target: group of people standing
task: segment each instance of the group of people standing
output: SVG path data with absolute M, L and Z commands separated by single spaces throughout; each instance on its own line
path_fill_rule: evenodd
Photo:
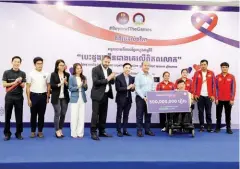
M 69 103 L 71 103 L 71 136 L 75 138 L 79 137 L 82 138 L 84 134 L 84 121 L 86 97 L 85 91 L 88 89 L 86 77 L 83 74 L 81 64 L 77 63 L 73 65 L 73 72 L 72 76 L 64 70 L 66 66 L 64 61 L 60 59 L 56 61 L 54 71 L 53 73 L 49 74 L 43 71 L 43 59 L 40 57 L 33 58 L 35 69 L 26 76 L 26 73 L 20 70 L 20 67 L 22 60 L 19 56 L 14 56 L 12 59 L 12 69 L 5 71 L 3 75 L 3 85 L 6 89 L 5 104 L 5 115 L 4 140 L 10 140 L 11 136 L 10 126 L 10 122 L 13 106 L 15 110 L 16 124 L 16 131 L 15 135 L 17 139 L 22 140 L 23 138 L 21 134 L 23 130 L 23 123 L 22 119 L 23 115 L 23 89 L 26 85 L 26 92 L 28 105 L 30 108 L 31 115 L 30 119 L 31 127 L 31 138 L 37 137 L 42 138 L 44 137 L 43 131 L 45 114 L 47 103 L 51 101 L 54 111 L 54 121 L 55 135 L 58 139 L 64 137 L 63 129 L 65 118 Z M 68 94 L 70 90 L 71 95 Z M 38 132 L 36 133 L 37 128 Z
M 170 72 L 163 72 L 163 81 L 159 83 L 155 90 L 153 78 L 149 73 L 150 63 L 145 61 L 141 64 L 142 70 L 134 77 L 130 75 L 132 65 L 128 63 L 123 64 L 123 73 L 117 76 L 109 67 L 111 60 L 111 56 L 105 55 L 102 59 L 102 63 L 92 69 L 92 79 L 93 85 L 91 90 L 92 108 L 92 113 L 90 133 L 93 140 L 100 140 L 100 137 L 113 137 L 105 131 L 108 106 L 108 98 L 113 99 L 112 85 L 115 84 L 117 109 L 116 122 L 117 136 L 132 136 L 127 130 L 128 118 L 132 103 L 132 92 L 136 92 L 136 116 L 137 136 L 143 137 L 143 127 L 146 135 L 154 136 L 155 134 L 150 130 L 151 116 L 147 111 L 147 100 L 146 93 L 152 91 L 175 90 L 180 82 L 183 83 L 185 90 L 189 91 L 192 95 L 192 99 L 196 100 L 199 113 L 200 131 L 204 132 L 204 109 L 206 113 L 207 131 L 213 133 L 211 113 L 212 102 L 215 102 L 217 106 L 217 126 L 215 131 L 219 133 L 221 126 L 221 120 L 223 107 L 225 108 L 226 118 L 227 132 L 232 135 L 231 124 L 231 109 L 233 104 L 236 91 L 236 84 L 234 76 L 228 72 L 229 64 L 225 62 L 220 65 L 222 70 L 220 74 L 215 77 L 214 72 L 207 69 L 208 63 L 207 59 L 200 62 L 201 70 L 196 71 L 194 75 L 193 80 L 188 78 L 188 70 L 184 68 L 181 72 L 181 78 L 174 83 L 170 81 Z M 63 127 L 69 102 L 71 109 L 71 136 L 74 138 L 82 138 L 84 134 L 85 104 L 87 102 L 86 91 L 88 88 L 87 79 L 83 74 L 83 69 L 81 64 L 77 63 L 73 64 L 73 73 L 71 75 L 65 71 L 65 62 L 61 59 L 56 61 L 54 72 L 49 74 L 43 70 L 43 60 L 40 56 L 33 59 L 35 69 L 26 76 L 25 72 L 21 71 L 20 67 L 22 60 L 19 56 L 12 57 L 12 69 L 5 71 L 3 75 L 3 85 L 6 89 L 5 104 L 5 115 L 4 140 L 10 140 L 11 136 L 10 126 L 10 122 L 13 106 L 15 110 L 16 124 L 16 131 L 15 135 L 17 139 L 22 140 L 23 138 L 21 134 L 23 130 L 23 90 L 26 85 L 26 92 L 28 104 L 30 108 L 31 116 L 30 120 L 31 126 L 31 138 L 38 137 L 43 139 L 44 118 L 47 104 L 50 100 L 54 110 L 54 120 L 55 134 L 56 138 L 64 138 Z M 165 128 L 166 114 L 159 114 L 162 131 L 166 130 Z M 145 121 L 143 124 L 143 116 Z

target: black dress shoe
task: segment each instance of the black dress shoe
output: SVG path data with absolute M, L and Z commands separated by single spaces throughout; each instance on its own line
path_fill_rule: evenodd
M 108 134 L 105 132 L 103 133 L 99 133 L 99 137 L 112 137 L 112 135 Z
M 11 136 L 8 136 L 8 135 L 4 137 L 4 141 L 9 141 L 11 138 Z
M 118 137 L 123 137 L 123 135 L 121 131 L 118 131 L 117 134 Z
M 96 135 L 98 134 L 91 134 L 91 137 L 92 139 L 97 141 L 100 140 L 98 136 Z
M 218 133 L 222 130 L 220 128 L 216 128 L 215 131 L 217 133 Z
M 228 128 L 226 132 L 229 134 L 233 134 L 232 130 L 229 128 L 229 130 Z
M 207 129 L 207 132 L 211 133 L 215 132 L 211 129 Z
M 208 126 L 207 131 L 207 132 L 212 133 L 214 132 L 212 128 L 210 127 L 212 126 Z
M 142 131 L 138 131 L 137 134 L 138 137 L 143 137 Z
M 208 124 L 207 128 L 207 132 L 212 133 L 214 132 L 211 126 L 213 125 L 209 124 Z
M 155 134 L 151 131 L 147 131 L 149 132 L 145 132 L 145 134 L 151 136 L 155 136 Z
M 129 136 L 133 136 L 126 131 L 122 133 L 124 134 L 122 135 Z
M 18 140 L 23 140 L 23 138 L 21 134 L 17 134 L 15 135 Z

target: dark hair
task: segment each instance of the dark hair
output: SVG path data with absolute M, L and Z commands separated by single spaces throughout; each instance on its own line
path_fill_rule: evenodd
M 224 62 L 220 64 L 221 67 L 225 66 L 229 67 L 229 64 L 226 62 Z
M 22 60 L 21 57 L 17 56 L 13 56 L 15 57 L 12 57 L 12 61 L 13 63 L 14 59 L 19 59 L 21 64 Z
M 75 63 L 73 66 L 73 71 L 72 75 L 76 75 L 76 70 L 77 66 L 80 66 L 82 69 L 82 65 L 79 63 Z M 83 70 L 80 74 L 80 77 L 82 81 L 86 80 L 86 78 L 83 74 Z
M 65 64 L 64 60 L 60 59 L 58 59 L 55 63 L 55 67 L 54 72 L 57 73 L 58 73 L 58 67 L 60 63 L 64 63 Z M 64 72 L 65 74 L 65 69 Z
M 102 58 L 103 61 L 106 57 L 107 58 L 111 60 L 111 57 L 109 55 L 104 55 Z
M 208 61 L 205 59 L 204 59 L 200 61 L 200 64 L 204 62 L 206 62 L 208 66 Z
M 182 75 L 183 71 L 187 71 L 188 74 L 188 69 L 182 69 L 181 72 Z
M 171 74 L 167 71 L 166 70 L 163 74 L 163 78 L 165 74 L 168 73 L 169 75 Z
M 185 85 L 185 81 L 181 79 L 177 81 L 177 85 L 181 83 L 184 83 Z
M 128 65 L 131 67 L 133 66 L 129 63 L 124 63 L 123 66 L 123 68 Z
M 35 57 L 33 60 L 34 65 L 35 64 L 39 61 L 42 61 L 43 63 L 43 59 L 40 57 Z

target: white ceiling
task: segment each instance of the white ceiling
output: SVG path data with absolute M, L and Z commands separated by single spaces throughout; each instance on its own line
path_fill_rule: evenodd
M 101 0 L 103 1 L 107 1 L 124 2 L 130 2 L 147 3 L 165 4 L 177 4 L 194 5 L 205 5 L 222 6 L 238 6 L 239 8 L 239 2 L 240 0 L 130 0 L 132 1 L 126 0 Z

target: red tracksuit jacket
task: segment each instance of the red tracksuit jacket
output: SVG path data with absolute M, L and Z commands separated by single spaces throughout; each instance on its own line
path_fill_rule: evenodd
M 202 71 L 200 70 L 198 71 L 196 71 L 193 78 L 193 95 L 196 96 L 200 96 L 202 87 L 203 79 L 202 75 Z M 207 70 L 206 79 L 207 83 L 207 87 L 208 95 L 209 97 L 213 97 L 215 98 L 216 87 L 215 86 L 215 76 L 213 72 L 209 70 Z
M 216 100 L 225 101 L 234 101 L 235 96 L 236 92 L 236 83 L 234 75 L 228 73 L 225 77 L 221 74 L 217 75 L 216 78 Z
M 168 82 L 167 86 L 164 82 L 163 80 L 162 82 L 158 83 L 156 87 L 156 91 L 169 90 L 174 90 L 174 83 L 170 82 Z
M 192 80 L 187 78 L 185 82 L 185 90 L 190 91 L 188 92 L 192 93 Z M 182 80 L 182 78 L 180 78 L 176 80 L 175 85 L 175 89 L 177 89 L 177 82 L 180 80 Z

